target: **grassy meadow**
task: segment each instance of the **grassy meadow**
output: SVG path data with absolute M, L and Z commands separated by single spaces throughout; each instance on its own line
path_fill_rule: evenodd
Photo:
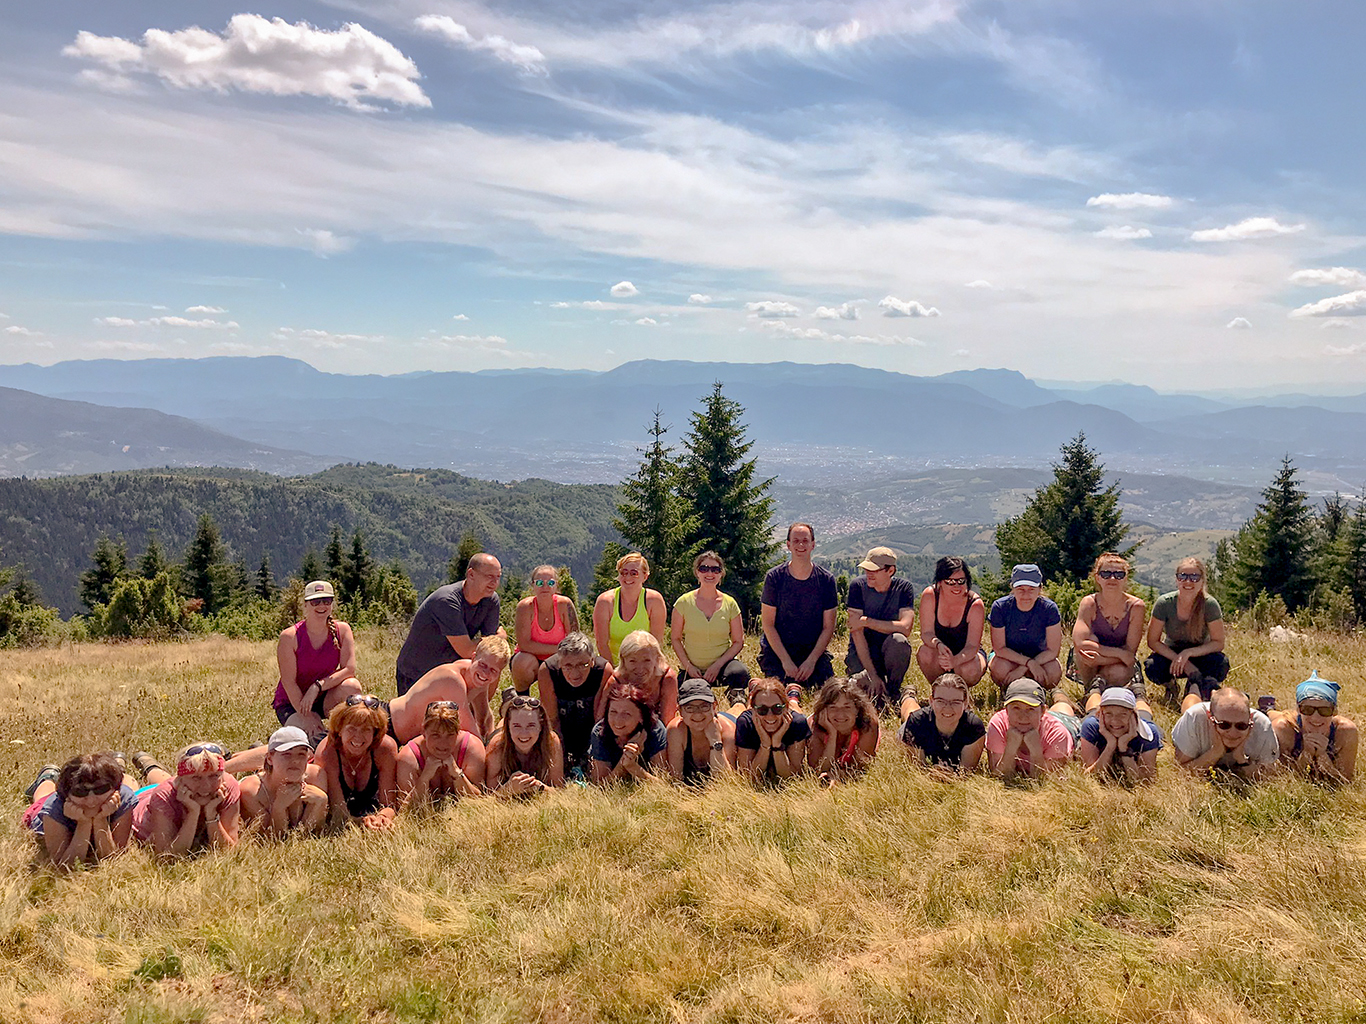
M 574 787 L 521 804 L 472 800 L 375 835 L 356 832 L 267 846 L 245 840 L 237 850 L 159 868 L 140 850 L 67 877 L 31 868 L 32 840 L 18 831 L 22 789 L 42 763 L 99 746 L 169 755 L 186 740 L 215 737 L 237 747 L 272 729 L 273 646 L 214 638 L 190 642 L 5 652 L 0 660 L 0 811 L 0 1022 L 432 1022 L 436 1021 L 771 1022 L 1341 1022 L 1366 1020 L 1366 803 L 1360 783 L 1334 793 L 1285 778 L 1240 796 L 1179 775 L 1166 748 L 1156 786 L 1133 792 L 1088 781 L 1076 770 L 1036 788 L 1008 788 L 982 777 L 946 785 L 910 769 L 890 743 L 865 781 L 827 792 L 808 780 L 765 794 L 730 781 L 693 793 L 664 784 L 604 793 Z M 1231 630 L 1232 681 L 1290 704 L 1293 685 L 1313 669 L 1344 684 L 1344 710 L 1360 716 L 1366 640 L 1323 635 L 1283 644 Z M 393 634 L 361 635 L 360 673 L 382 694 L 392 694 Z

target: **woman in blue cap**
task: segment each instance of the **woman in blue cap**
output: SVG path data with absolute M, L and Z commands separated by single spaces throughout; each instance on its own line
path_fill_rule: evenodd
M 1354 774 L 1358 743 L 1358 728 L 1352 720 L 1337 713 L 1339 684 L 1318 677 L 1316 670 L 1296 687 L 1297 714 L 1272 712 L 1270 716 L 1279 745 L 1281 761 L 1296 772 L 1315 778 L 1349 782 Z

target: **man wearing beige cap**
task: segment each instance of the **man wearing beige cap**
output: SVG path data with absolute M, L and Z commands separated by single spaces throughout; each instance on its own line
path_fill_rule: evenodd
M 889 704 L 899 706 L 903 679 L 913 659 L 909 636 L 915 622 L 914 589 L 909 580 L 896 576 L 897 554 L 888 547 L 874 547 L 859 565 L 866 573 L 851 583 L 847 599 L 847 608 L 850 642 L 845 664 L 849 676 L 868 692 L 880 709 Z

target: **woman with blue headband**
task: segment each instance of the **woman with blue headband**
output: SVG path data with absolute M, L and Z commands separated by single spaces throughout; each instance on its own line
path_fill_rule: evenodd
M 1354 774 L 1358 743 L 1357 726 L 1352 720 L 1338 713 L 1339 684 L 1320 678 L 1315 670 L 1310 677 L 1296 687 L 1297 714 L 1272 712 L 1273 725 L 1279 745 L 1282 762 L 1298 773 L 1314 778 L 1345 782 L 1350 781 Z

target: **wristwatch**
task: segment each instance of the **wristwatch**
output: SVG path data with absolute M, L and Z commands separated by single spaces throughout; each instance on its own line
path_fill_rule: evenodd
M 711 744 L 711 749 L 714 751 L 723 751 L 724 747 L 724 743 L 722 741 L 718 741 Z

